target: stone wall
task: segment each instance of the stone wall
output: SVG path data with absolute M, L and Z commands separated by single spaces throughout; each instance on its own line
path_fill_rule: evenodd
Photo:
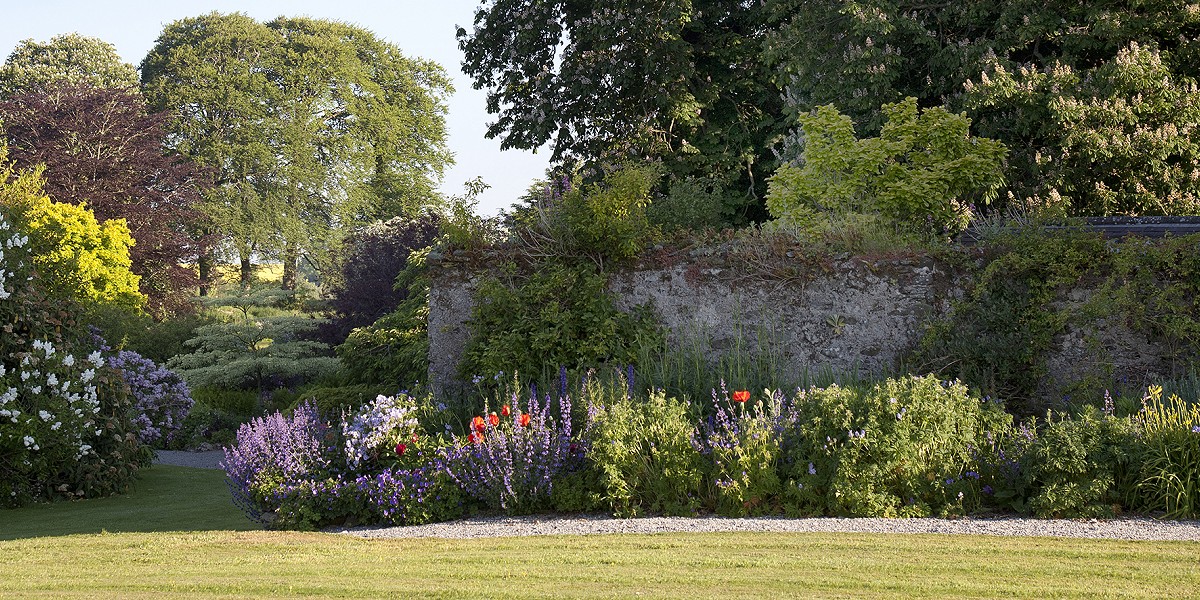
M 951 272 L 930 258 L 877 261 L 846 259 L 819 268 L 811 266 L 803 276 L 780 280 L 751 277 L 735 266 L 707 266 L 699 262 L 629 270 L 612 275 L 609 286 L 621 310 L 644 304 L 653 306 L 672 344 L 702 348 L 714 363 L 722 352 L 739 344 L 738 336 L 753 345 L 762 336 L 771 343 L 787 368 L 796 370 L 877 373 L 891 369 L 899 357 L 919 340 L 923 324 L 947 310 L 949 298 L 958 293 Z M 436 390 L 457 384 L 456 367 L 469 335 L 466 326 L 472 304 L 473 279 L 468 270 L 445 262 L 435 269 L 430 297 L 430 379 Z

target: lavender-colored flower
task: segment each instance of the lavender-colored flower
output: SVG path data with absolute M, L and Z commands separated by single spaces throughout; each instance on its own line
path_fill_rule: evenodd
M 178 374 L 134 352 L 125 350 L 109 357 L 107 362 L 110 367 L 120 371 L 133 396 L 138 414 L 135 418 L 140 442 L 147 444 L 171 440 L 178 431 L 194 403 L 187 385 Z
M 447 473 L 469 495 L 493 508 L 516 511 L 532 508 L 548 499 L 558 477 L 582 467 L 583 458 L 590 446 L 585 429 L 577 439 L 572 434 L 570 396 L 559 397 L 559 413 L 557 418 L 551 416 L 551 400 L 548 395 L 541 399 L 531 394 L 525 411 L 521 413 L 517 397 L 510 399 L 511 413 L 499 426 L 488 426 L 482 431 L 472 433 L 471 441 L 454 437 L 455 446 L 447 457 Z
M 263 485 L 295 486 L 314 479 L 329 468 L 332 449 L 324 443 L 329 426 L 320 419 L 316 405 L 310 402 L 297 407 L 290 417 L 279 412 L 252 420 L 239 428 L 235 444 L 224 449 L 225 457 L 222 463 L 235 503 L 253 519 L 278 508 L 277 501 L 263 493 Z

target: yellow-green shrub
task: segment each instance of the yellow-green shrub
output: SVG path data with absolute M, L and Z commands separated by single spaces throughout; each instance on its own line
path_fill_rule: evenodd
M 28 235 L 33 263 L 49 289 L 68 294 L 82 302 L 124 306 L 137 308 L 145 304 L 145 298 L 139 291 L 140 278 L 132 273 L 129 250 L 135 243 L 123 218 L 99 222 L 91 211 L 84 206 L 55 202 L 41 193 L 39 185 L 23 185 L 17 192 L 2 199 L 18 213 L 19 227 Z

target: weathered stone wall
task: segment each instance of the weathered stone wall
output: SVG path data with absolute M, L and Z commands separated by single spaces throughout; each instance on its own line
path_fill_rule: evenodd
M 919 340 L 923 324 L 946 310 L 949 298 L 957 293 L 951 273 L 932 259 L 872 261 L 846 259 L 823 268 L 811 267 L 809 274 L 782 281 L 750 277 L 734 266 L 715 267 L 693 262 L 657 268 L 642 268 L 614 274 L 608 286 L 621 310 L 644 304 L 653 306 L 672 344 L 703 348 L 711 361 L 749 335 L 751 348 L 763 334 L 779 354 L 785 368 L 796 370 L 877 373 L 891 369 L 899 357 Z M 445 263 L 435 270 L 430 297 L 430 380 L 438 390 L 457 384 L 456 367 L 469 335 L 465 324 L 471 309 L 472 278 L 466 269 Z
M 753 346 L 762 334 L 779 353 L 785 368 L 793 371 L 829 369 L 838 372 L 878 373 L 892 368 L 900 354 L 917 342 L 923 323 L 943 310 L 950 281 L 947 273 L 932 261 L 870 262 L 851 260 L 833 264 L 830 270 L 809 278 L 786 282 L 737 277 L 735 268 L 697 268 L 681 265 L 665 269 L 631 271 L 614 276 L 609 284 L 621 309 L 648 303 L 655 308 L 672 344 L 692 344 L 698 335 L 715 363 L 720 352 L 739 344 L 738 335 Z
M 655 309 L 672 345 L 701 350 L 712 364 L 733 347 L 756 349 L 764 338 L 782 368 L 799 372 L 879 373 L 888 371 L 922 338 L 926 324 L 947 314 L 953 300 L 964 294 L 971 278 L 930 257 L 875 260 L 845 257 L 824 262 L 782 265 L 782 277 L 759 273 L 724 255 L 692 254 L 688 257 L 614 273 L 608 282 L 619 309 L 649 304 Z M 1085 306 L 1099 291 L 1081 281 L 1076 288 L 1063 290 L 1051 308 L 1072 315 L 1044 359 L 1047 374 L 1038 385 L 1036 413 L 1070 394 L 1098 394 L 1118 382 L 1148 382 L 1171 376 L 1177 369 L 1170 350 L 1117 318 L 1092 316 Z M 475 274 L 487 271 L 478 262 L 453 257 L 439 261 L 433 270 L 429 317 L 430 381 L 436 391 L 459 385 L 457 366 L 470 334 L 466 325 L 472 306 Z

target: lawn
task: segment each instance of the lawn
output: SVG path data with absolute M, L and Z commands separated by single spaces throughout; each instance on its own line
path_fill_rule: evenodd
M 750 598 L 785 597 L 1200 597 L 1200 542 L 1145 542 L 967 536 L 831 534 L 695 534 L 560 536 L 534 538 L 367 540 L 337 534 L 245 531 L 251 525 L 229 505 L 219 471 L 153 466 L 129 496 L 0 512 L 0 596 L 39 597 L 159 597 L 165 594 L 192 597 L 579 597 L 590 598 L 627 597 Z

